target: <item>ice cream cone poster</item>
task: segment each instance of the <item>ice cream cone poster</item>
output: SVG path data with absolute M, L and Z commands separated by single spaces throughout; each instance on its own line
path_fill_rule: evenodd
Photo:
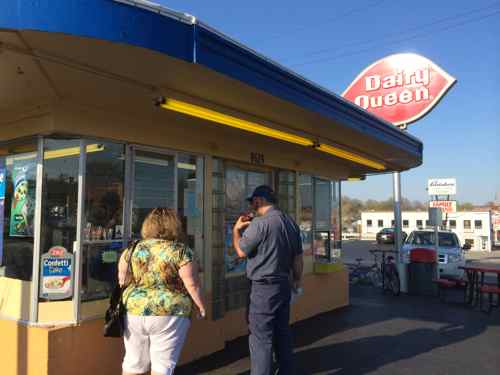
M 14 161 L 12 175 L 13 187 L 9 235 L 20 237 L 29 237 L 33 236 L 33 224 L 35 200 L 35 180 L 34 176 L 35 168 L 35 164 L 34 160 Z

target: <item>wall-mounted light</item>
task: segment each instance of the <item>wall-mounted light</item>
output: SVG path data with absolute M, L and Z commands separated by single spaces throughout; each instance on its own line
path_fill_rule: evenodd
M 354 162 L 358 164 L 364 165 L 377 170 L 384 170 L 386 169 L 385 165 L 375 161 L 366 158 L 348 151 L 332 146 L 324 144 L 317 145 L 317 149 L 321 151 L 338 157 L 344 159 Z
M 203 107 L 174 99 L 168 98 L 159 98 L 156 102 L 156 104 L 165 109 L 189 115 L 195 117 L 210 121 L 217 124 L 224 125 L 257 134 L 304 146 L 313 146 L 314 143 L 309 139 L 293 134 L 278 130 L 253 122 L 229 115 Z
M 210 121 L 217 124 L 231 127 L 257 134 L 307 147 L 313 147 L 315 149 L 358 164 L 364 165 L 377 170 L 385 170 L 386 168 L 383 164 L 366 158 L 351 152 L 332 146 L 325 144 L 319 144 L 313 140 L 290 133 L 275 129 L 253 122 L 212 110 L 207 108 L 171 98 L 160 97 L 155 100 L 155 104 L 164 109 L 177 112 Z
M 65 148 L 54 150 L 44 151 L 44 159 L 51 159 L 79 155 L 80 153 L 80 147 L 68 147 L 70 148 Z M 88 144 L 86 148 L 87 153 L 97 152 L 102 151 L 106 148 L 101 144 Z

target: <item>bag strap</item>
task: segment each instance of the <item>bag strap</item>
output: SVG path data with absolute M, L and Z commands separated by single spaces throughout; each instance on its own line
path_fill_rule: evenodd
M 127 273 L 130 273 L 131 279 L 135 285 L 137 284 L 133 273 L 132 260 L 133 254 L 140 240 L 136 240 L 133 245 L 130 251 L 130 253 L 127 265 Z M 130 285 L 122 286 L 122 290 L 124 290 Z

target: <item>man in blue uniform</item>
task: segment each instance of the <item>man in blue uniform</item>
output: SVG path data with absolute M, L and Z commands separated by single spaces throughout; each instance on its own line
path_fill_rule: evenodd
M 251 375 L 271 375 L 273 364 L 273 348 L 274 348 L 280 375 L 293 375 L 293 359 L 291 333 L 289 322 L 291 289 L 300 287 L 303 267 L 303 253 L 299 227 L 291 217 L 281 211 L 276 206 L 276 196 L 269 186 L 263 185 L 256 188 L 253 194 L 248 200 L 257 215 L 252 221 L 243 216 L 239 218 L 233 229 L 233 245 L 239 257 L 247 258 L 247 275 L 252 283 L 248 316 L 250 336 L 249 341 L 251 360 Z

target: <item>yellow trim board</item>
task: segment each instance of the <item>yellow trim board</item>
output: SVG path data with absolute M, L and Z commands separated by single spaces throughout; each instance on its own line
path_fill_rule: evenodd
M 343 263 L 329 263 L 315 262 L 313 267 L 315 275 L 316 274 L 320 274 L 333 273 L 343 271 L 345 270 L 345 267 Z

